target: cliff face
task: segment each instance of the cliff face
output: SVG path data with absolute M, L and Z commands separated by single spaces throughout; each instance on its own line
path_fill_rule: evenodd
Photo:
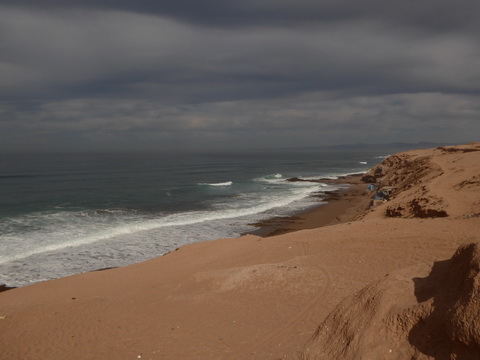
M 371 170 L 372 174 L 382 173 L 381 177 L 377 177 L 377 182 L 379 186 L 394 188 L 390 201 L 381 206 L 382 216 L 408 218 L 416 217 L 425 218 L 447 217 L 458 218 L 480 216 L 480 202 L 478 198 L 478 191 L 480 187 L 480 142 L 467 145 L 455 147 L 441 147 L 436 149 L 412 151 L 396 154 L 387 158 L 378 166 Z

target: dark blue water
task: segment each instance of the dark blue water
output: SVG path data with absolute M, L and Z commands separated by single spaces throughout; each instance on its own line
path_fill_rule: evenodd
M 332 152 L 299 151 L 241 154 L 18 154 L 0 155 L 0 282 L 12 286 L 18 286 L 100 268 L 130 264 L 161 255 L 184 244 L 224 237 L 235 237 L 242 233 L 255 230 L 250 223 L 269 217 L 290 214 L 318 203 L 319 199 L 309 195 L 333 189 L 325 184 L 284 182 L 289 177 L 316 178 L 362 172 L 379 162 L 384 154 L 376 152 Z

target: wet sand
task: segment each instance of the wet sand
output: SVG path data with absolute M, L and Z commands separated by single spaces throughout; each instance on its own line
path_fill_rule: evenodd
M 264 237 L 273 236 L 305 229 L 310 229 L 353 221 L 370 207 L 371 199 L 371 194 L 366 191 L 368 185 L 361 180 L 363 174 L 353 174 L 355 175 L 346 176 L 333 180 L 319 179 L 318 181 L 334 184 L 345 185 L 343 188 L 333 191 L 328 191 L 321 195 L 321 203 L 317 206 L 311 208 L 307 210 L 288 217 L 278 217 L 272 218 L 253 224 L 260 229 L 250 233 Z

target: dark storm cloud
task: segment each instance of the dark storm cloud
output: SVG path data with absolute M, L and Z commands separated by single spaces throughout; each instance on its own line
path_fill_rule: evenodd
M 479 57 L 472 52 L 472 40 L 454 35 L 430 38 L 414 37 L 382 33 L 378 27 L 367 23 L 335 25 L 327 29 L 299 28 L 250 28 L 239 31 L 230 29 L 222 30 L 186 26 L 164 18 L 120 13 L 55 14 L 8 11 L 1 14 L 2 63 L 0 67 L 6 75 L 0 89 L 3 99 L 28 96 L 45 98 L 93 96 L 122 97 L 152 97 L 162 101 L 199 102 L 282 96 L 301 92 L 327 90 L 343 93 L 385 93 L 442 91 L 469 92 L 478 90 L 478 69 L 467 65 Z
M 361 1 L 315 0 L 252 0 L 236 1 L 214 0 L 195 1 L 185 0 L 168 1 L 148 0 L 94 0 L 82 1 L 48 0 L 37 1 L 33 0 L 17 0 L 14 6 L 36 7 L 44 9 L 89 8 L 112 10 L 112 9 L 164 16 L 208 26 L 234 26 L 303 24 L 307 23 L 361 20 L 373 20 L 391 23 L 412 25 L 419 28 L 441 31 L 478 28 L 478 16 L 480 12 L 480 4 L 475 0 L 426 0 L 407 3 L 399 1 L 383 0 L 365 0 Z
M 385 1 L 305 1 L 264 0 L 233 2 L 214 0 L 200 1 L 18 1 L 0 1 L 0 133 L 7 136 L 0 149 L 53 148 L 154 149 L 188 145 L 199 147 L 215 144 L 231 146 L 247 141 L 254 146 L 298 145 L 366 141 L 458 141 L 469 140 L 473 134 L 480 133 L 476 101 L 480 92 L 480 59 L 479 24 L 480 2 L 431 0 L 412 3 Z M 452 119 L 461 126 L 452 127 Z

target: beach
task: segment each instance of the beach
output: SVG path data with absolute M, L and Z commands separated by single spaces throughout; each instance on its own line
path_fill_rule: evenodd
M 186 154 L 171 156 L 164 154 L 131 154 L 127 156 L 119 154 L 26 154 L 14 156 L 0 156 L 3 165 L 0 186 L 0 284 L 17 287 L 99 269 L 125 266 L 145 261 L 172 251 L 186 244 L 222 238 L 233 238 L 256 231 L 254 224 L 270 219 L 284 219 L 322 205 L 329 193 L 345 188 L 344 175 L 365 172 L 386 153 L 386 149 L 359 152 L 345 151 L 338 153 L 313 149 L 293 152 L 281 150 L 257 153 L 254 158 L 247 153 L 218 154 L 214 153 Z M 295 178 L 304 181 L 286 181 Z
M 331 185 L 348 185 L 335 191 L 322 192 L 322 203 L 307 210 L 296 214 L 294 216 L 270 218 L 252 225 L 259 227 L 259 229 L 251 233 L 264 237 L 278 235 L 290 232 L 306 229 L 310 229 L 352 221 L 370 207 L 371 198 L 366 190 L 366 186 L 362 179 L 363 174 L 354 174 L 346 176 L 342 176 L 336 179 L 319 179 L 314 181 L 321 181 Z
M 293 359 L 416 358 L 420 359 L 477 358 L 480 345 L 480 329 L 473 320 L 480 308 L 472 299 L 478 290 L 473 284 L 480 268 L 478 250 L 475 246 L 458 249 L 461 244 L 476 244 L 480 239 L 480 142 L 460 146 L 410 151 L 392 155 L 372 169 L 377 185 L 395 189 L 388 200 L 370 208 L 371 196 L 360 176 L 345 180 L 351 186 L 331 194 L 330 204 L 275 222 L 264 220 L 259 233 L 186 245 L 161 257 L 129 266 L 75 275 L 0 292 L 0 359 Z M 444 286 L 465 283 L 448 296 Z

